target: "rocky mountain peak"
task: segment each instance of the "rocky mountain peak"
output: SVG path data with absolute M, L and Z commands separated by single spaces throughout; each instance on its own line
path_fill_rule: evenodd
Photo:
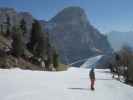
M 61 11 L 54 17 L 49 21 L 50 25 L 49 32 L 50 30 L 50 35 L 55 44 L 59 50 L 61 57 L 62 61 L 65 62 L 69 63 L 77 60 L 85 58 L 101 53 L 107 53 L 112 51 L 112 50 L 105 36 L 100 33 L 97 29 L 90 24 L 85 12 L 82 8 L 78 7 L 69 7 L 65 8 Z
M 78 20 L 82 21 L 86 21 L 87 19 L 86 15 L 83 9 L 79 7 L 69 7 L 65 8 L 61 11 L 54 17 L 49 21 L 51 21 L 56 23 L 58 23 L 56 22 L 61 23 L 59 22 L 64 23 L 62 22 L 67 23 L 73 21 L 78 21 Z

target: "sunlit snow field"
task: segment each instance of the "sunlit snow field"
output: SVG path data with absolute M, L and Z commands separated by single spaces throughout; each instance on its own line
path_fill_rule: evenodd
M 98 69 L 95 70 L 96 74 L 96 84 L 95 91 L 91 91 L 89 87 L 90 83 L 88 75 L 89 71 L 89 69 L 81 68 L 72 68 L 74 67 L 70 68 L 66 71 L 60 72 L 54 72 L 32 71 L 16 69 L 5 70 L 3 69 L 0 70 L 0 100 L 82 100 L 128 100 L 132 100 L 133 96 L 133 87 L 124 84 L 119 82 L 119 81 L 114 80 L 108 70 L 104 70 Z

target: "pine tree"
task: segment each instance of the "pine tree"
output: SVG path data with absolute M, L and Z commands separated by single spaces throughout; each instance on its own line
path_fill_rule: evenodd
M 50 65 L 52 59 L 51 52 L 51 47 L 49 39 L 48 33 L 43 32 L 42 28 L 40 24 L 37 20 L 34 20 L 34 23 L 32 25 L 31 35 L 30 44 L 29 42 L 28 46 L 30 50 L 36 57 L 40 58 L 44 61 L 47 68 L 48 69 L 49 69 L 49 65 Z
M 52 48 L 50 43 L 49 36 L 48 32 L 44 34 L 46 34 L 47 35 L 46 40 L 46 50 L 47 60 L 45 62 L 47 67 L 49 67 L 51 63 L 52 59 Z
M 31 36 L 31 40 L 29 45 L 31 46 L 29 46 L 31 50 L 34 54 L 35 56 L 40 57 L 43 59 L 47 58 L 47 42 L 48 42 L 46 37 L 43 31 L 42 30 L 40 23 L 39 23 L 36 19 L 32 25 Z
M 39 39 L 37 43 L 36 48 L 34 48 L 35 50 L 35 54 L 36 56 L 41 58 L 45 60 L 46 59 L 47 61 L 47 57 L 46 52 L 47 52 L 46 47 L 46 42 L 45 37 L 44 39 L 43 37 Z
M 25 36 L 26 32 L 27 34 L 27 29 L 25 20 L 23 18 L 20 22 L 20 27 L 22 31 L 23 36 Z
M 0 24 L 0 33 L 3 34 L 3 24 Z
M 6 22 L 7 28 L 5 36 L 6 36 L 10 37 L 11 35 L 10 29 L 11 27 L 10 18 L 7 14 L 7 17 Z
M 34 23 L 32 25 L 31 34 L 30 43 L 28 45 L 29 49 L 33 52 L 34 52 L 36 47 L 38 44 L 39 39 L 42 37 L 42 30 L 40 25 L 38 21 L 36 20 L 34 20 Z
M 59 64 L 58 55 L 56 50 L 54 50 L 53 53 L 53 66 L 57 69 Z
M 13 38 L 12 47 L 12 52 L 14 56 L 19 57 L 23 55 L 24 53 L 25 45 L 23 40 L 22 31 L 20 27 L 14 26 L 12 30 L 13 32 L 12 40 Z

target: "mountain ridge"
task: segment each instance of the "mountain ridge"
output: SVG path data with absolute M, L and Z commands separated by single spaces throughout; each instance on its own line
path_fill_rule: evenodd
M 104 53 L 104 54 L 112 52 L 112 49 L 109 44 L 106 36 L 101 34 L 94 26 L 92 26 L 87 18 L 85 11 L 81 8 L 76 6 L 77 7 L 67 7 L 65 8 L 52 18 L 49 21 L 39 20 L 44 31 L 48 32 L 50 36 L 50 40 L 53 45 L 57 47 L 60 56 L 61 62 L 66 63 L 70 63 L 74 61 L 99 54 Z M 1 8 L 0 11 L 1 16 L 0 17 L 0 23 L 4 23 L 6 20 L 6 15 L 9 15 L 10 19 L 11 17 L 12 26 L 19 23 L 21 19 L 24 19 L 26 21 L 26 25 L 28 29 L 28 31 L 25 37 L 25 41 L 29 42 L 30 40 L 30 30 L 34 19 L 35 19 L 30 13 L 26 12 L 18 12 L 14 9 L 10 8 Z M 6 25 L 5 28 L 6 30 Z

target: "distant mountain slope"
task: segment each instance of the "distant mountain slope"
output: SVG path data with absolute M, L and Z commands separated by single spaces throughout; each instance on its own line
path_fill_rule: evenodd
M 48 22 L 47 27 L 48 28 L 49 28 L 51 39 L 54 42 L 58 49 L 60 54 L 61 60 L 66 63 L 70 63 L 77 60 L 90 57 L 99 54 L 105 54 L 111 52 L 112 50 L 110 46 L 106 37 L 107 36 L 102 35 L 99 31 L 92 26 L 88 20 L 86 15 L 83 9 L 79 7 L 69 7 L 64 9 L 60 12 Z
M 109 41 L 111 45 L 114 50 L 118 50 L 124 45 L 128 45 L 133 47 L 133 32 L 132 31 L 128 32 L 121 32 L 117 31 L 113 31 L 108 34 L 107 35 Z

